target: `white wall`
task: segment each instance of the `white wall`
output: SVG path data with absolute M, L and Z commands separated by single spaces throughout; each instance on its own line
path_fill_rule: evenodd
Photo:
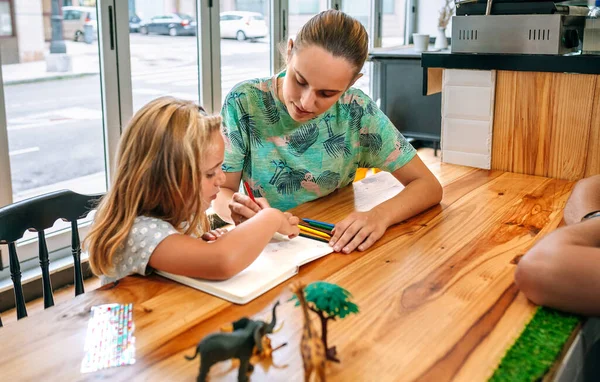
M 27 0 L 23 1 L 17 1 L 13 2 L 15 16 L 16 32 L 18 43 L 19 56 L 20 62 L 24 62 L 35 61 L 44 59 L 44 37 L 42 4 L 41 0 Z
M 488 169 L 491 168 L 492 133 L 495 91 L 495 71 L 446 69 L 443 73 L 442 100 L 442 162 Z
M 418 0 L 418 16 L 416 32 L 429 34 L 432 38 L 437 36 L 439 10 L 444 6 L 445 2 L 444 0 Z M 451 21 L 446 30 L 446 36 L 451 37 Z
M 162 0 L 136 0 L 136 12 L 139 17 L 143 20 L 150 19 L 150 18 L 158 15 L 162 15 L 171 11 L 165 11 L 165 2 Z

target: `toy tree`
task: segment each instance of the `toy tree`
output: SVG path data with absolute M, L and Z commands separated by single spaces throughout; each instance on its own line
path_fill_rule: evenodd
M 338 285 L 321 281 L 308 284 L 304 290 L 306 300 L 310 309 L 318 315 L 321 321 L 322 335 L 322 340 L 326 350 L 327 359 L 336 362 L 340 362 L 336 356 L 337 352 L 335 346 L 329 349 L 327 339 L 327 326 L 329 319 L 334 321 L 338 318 L 342 319 L 350 314 L 359 312 L 358 306 L 349 300 L 352 296 L 348 291 Z M 296 295 L 292 298 L 297 300 Z M 299 302 L 295 304 L 298 306 Z

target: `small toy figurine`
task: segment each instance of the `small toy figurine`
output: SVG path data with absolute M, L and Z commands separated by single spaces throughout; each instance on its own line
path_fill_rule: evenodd
M 269 371 L 271 367 L 278 369 L 285 369 L 288 365 L 279 366 L 274 363 L 273 358 L 273 353 L 279 349 L 287 345 L 287 343 L 283 343 L 275 348 L 273 348 L 271 344 L 271 340 L 266 334 L 262 339 L 263 350 L 262 353 L 258 353 L 258 349 L 255 345 L 250 361 L 251 369 L 256 365 L 260 365 L 266 373 Z M 234 359 L 231 363 L 231 368 L 223 372 L 222 375 L 224 375 L 235 369 L 239 367 L 239 361 Z M 282 328 L 280 328 L 273 331 L 276 332 Z
M 327 333 L 327 324 L 329 320 L 343 319 L 350 314 L 359 312 L 358 306 L 349 300 L 351 294 L 343 288 L 335 284 L 320 281 L 309 284 L 304 290 L 305 296 L 309 309 L 318 314 L 321 322 L 321 337 L 326 350 L 326 358 L 331 361 L 338 362 L 336 347 L 328 348 Z M 300 300 L 296 305 L 300 305 Z
M 272 347 L 271 343 L 271 339 L 265 335 L 262 340 L 263 342 L 262 346 L 263 350 L 262 353 L 259 353 L 257 347 L 254 348 L 253 354 L 250 361 L 251 365 L 255 365 L 260 364 L 263 369 L 268 372 L 271 367 L 278 369 L 282 369 L 287 367 L 287 365 L 281 366 L 276 365 L 273 361 L 273 353 L 279 349 L 287 345 L 287 343 L 283 343 L 275 348 Z
M 318 381 L 325 382 L 326 378 L 325 372 L 326 362 L 325 347 L 315 328 L 312 324 L 309 316 L 307 304 L 304 294 L 304 284 L 298 281 L 290 285 L 290 289 L 296 296 L 303 311 L 304 321 L 302 336 L 300 346 L 304 369 L 304 376 L 305 382 L 310 381 L 313 374 L 314 373 Z
M 248 378 L 247 374 L 253 370 L 253 366 L 250 363 L 250 359 L 253 354 L 253 350 L 256 346 L 259 355 L 263 353 L 263 337 L 267 334 L 273 333 L 276 323 L 276 309 L 279 304 L 277 300 L 272 309 L 272 319 L 270 323 L 259 320 L 252 320 L 245 317 L 233 323 L 231 332 L 223 332 L 210 334 L 203 338 L 198 344 L 196 348 L 196 353 L 192 356 L 185 356 L 186 359 L 193 360 L 200 354 L 200 370 L 197 382 L 204 382 L 212 365 L 218 362 L 230 359 L 238 359 L 240 362 L 238 373 L 238 381 L 242 382 L 246 382 Z

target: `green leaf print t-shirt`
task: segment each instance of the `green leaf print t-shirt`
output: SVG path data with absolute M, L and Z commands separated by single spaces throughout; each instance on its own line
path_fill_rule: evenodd
M 276 95 L 273 77 L 242 82 L 234 87 L 228 95 L 222 108 L 223 130 L 226 146 L 223 167 L 224 172 L 242 172 L 242 180 L 248 182 L 255 196 L 266 198 L 272 207 L 285 211 L 303 203 L 319 198 L 351 183 L 358 168 L 377 168 L 392 172 L 402 167 L 414 157 L 416 151 L 368 96 L 358 89 L 351 88 L 326 112 L 306 122 L 298 123 L 291 118 L 285 106 Z M 286 76 L 284 71 L 279 77 Z

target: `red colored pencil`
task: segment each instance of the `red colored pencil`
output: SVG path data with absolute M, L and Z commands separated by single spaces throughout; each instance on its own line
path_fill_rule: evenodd
M 256 203 L 256 200 L 251 189 L 250 188 L 249 183 L 248 185 L 247 181 L 244 181 L 243 184 L 245 190 L 247 194 L 251 199 L 252 201 Z

